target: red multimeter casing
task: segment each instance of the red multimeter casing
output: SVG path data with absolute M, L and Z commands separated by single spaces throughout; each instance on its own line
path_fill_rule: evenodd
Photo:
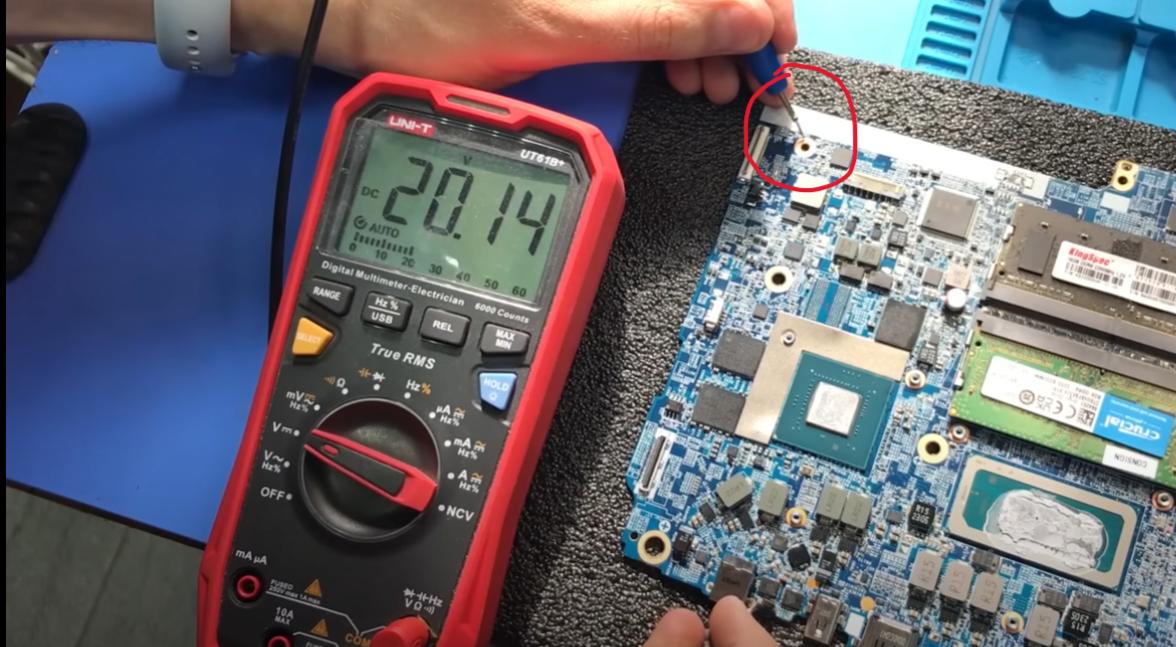
M 623 206 L 623 185 L 612 149 L 597 128 L 554 112 L 489 93 L 389 73 L 367 77 L 339 100 L 332 113 L 244 437 L 201 564 L 199 582 L 198 643 L 203 647 L 336 645 L 473 647 L 489 640 L 518 517 L 600 279 Z

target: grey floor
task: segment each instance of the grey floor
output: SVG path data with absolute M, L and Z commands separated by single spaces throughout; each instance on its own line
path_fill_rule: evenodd
M 6 488 L 6 647 L 32 645 L 126 647 L 169 645 L 195 644 L 195 587 L 200 551 L 10 488 Z

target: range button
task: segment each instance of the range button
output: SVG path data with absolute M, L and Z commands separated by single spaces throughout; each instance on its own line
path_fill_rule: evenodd
M 406 329 L 409 317 L 413 306 L 409 301 L 388 295 L 372 292 L 367 298 L 363 312 L 363 321 L 367 323 L 397 331 L 402 331 Z
M 486 355 L 514 355 L 526 353 L 529 345 L 530 334 L 495 324 L 487 324 L 484 328 L 480 343 L 480 351 Z
M 311 281 L 309 295 L 312 300 L 337 315 L 345 315 L 350 305 L 354 289 L 350 286 L 338 283 L 321 278 L 316 278 Z

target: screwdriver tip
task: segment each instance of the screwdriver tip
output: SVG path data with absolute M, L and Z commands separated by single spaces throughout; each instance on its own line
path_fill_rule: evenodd
M 797 115 L 790 102 L 787 98 L 781 96 L 784 109 L 795 126 L 800 135 L 804 137 L 807 137 L 798 119 Z

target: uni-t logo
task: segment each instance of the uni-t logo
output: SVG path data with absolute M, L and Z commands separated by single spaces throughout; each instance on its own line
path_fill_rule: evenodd
M 435 125 L 430 122 L 403 115 L 395 114 L 391 114 L 388 118 L 387 125 L 394 129 L 425 137 L 433 137 L 435 132 Z

